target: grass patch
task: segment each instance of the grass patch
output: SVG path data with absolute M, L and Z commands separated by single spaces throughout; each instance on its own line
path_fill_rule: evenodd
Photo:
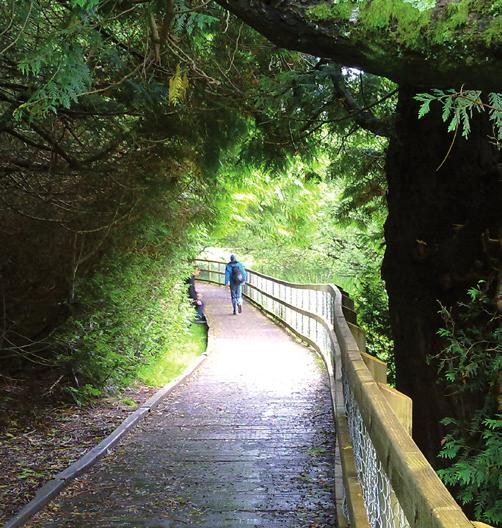
M 133 408 L 137 407 L 138 403 L 134 400 L 126 398 L 121 400 L 120 400 L 122 404 L 126 406 L 127 407 Z
M 154 387 L 160 387 L 168 383 L 184 371 L 188 366 L 192 362 L 206 350 L 207 340 L 207 330 L 205 325 L 201 324 L 192 324 L 185 334 L 181 335 L 177 343 L 167 348 L 148 363 L 141 367 L 138 372 L 138 379 L 146 385 Z

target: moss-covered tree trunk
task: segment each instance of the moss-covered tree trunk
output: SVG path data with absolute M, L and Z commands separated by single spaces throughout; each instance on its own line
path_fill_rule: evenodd
M 401 88 L 398 108 L 397 132 L 389 147 L 386 169 L 389 188 L 388 195 L 389 214 L 385 229 L 387 247 L 383 270 L 390 302 L 391 325 L 394 332 L 398 388 L 414 399 L 414 438 L 432 463 L 440 445 L 441 434 L 439 420 L 443 417 L 468 413 L 472 402 L 460 402 L 456 396 L 446 396 L 437 379 L 437 365 L 428 365 L 428 358 L 438 352 L 442 345 L 436 333 L 441 324 L 438 301 L 452 307 L 478 279 L 486 279 L 495 274 L 494 255 L 489 255 L 484 241 L 488 235 L 495 239 L 501 224 L 502 182 L 497 168 L 498 154 L 488 137 L 490 130 L 483 115 L 474 117 L 471 135 L 467 141 L 458 135 L 444 164 L 438 169 L 452 142 L 452 134 L 448 134 L 438 110 L 417 121 L 417 105 L 413 98 L 415 91 L 410 88 Z

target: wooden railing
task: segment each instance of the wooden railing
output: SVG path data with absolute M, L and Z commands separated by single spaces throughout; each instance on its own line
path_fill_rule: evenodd
M 279 321 L 312 347 L 322 356 L 329 374 L 337 439 L 337 460 L 343 471 L 338 472 L 335 488 L 339 526 L 382 528 L 412 527 L 417 528 L 473 528 L 471 524 L 411 438 L 411 400 L 386 385 L 386 367 L 384 363 L 364 353 L 364 335 L 356 324 L 352 301 L 337 286 L 322 284 L 293 284 L 248 269 L 248 279 L 243 290 L 245 297 Z M 196 263 L 201 272 L 199 279 L 219 284 L 224 284 L 225 262 L 197 258 Z

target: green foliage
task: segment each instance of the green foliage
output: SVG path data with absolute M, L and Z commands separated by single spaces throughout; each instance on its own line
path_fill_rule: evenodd
M 176 72 L 169 80 L 169 102 L 175 105 L 179 103 L 185 99 L 187 90 L 189 85 L 187 74 L 182 72 L 179 63 L 176 68 Z
M 300 174 L 304 166 L 300 163 L 291 172 L 280 177 L 275 177 L 257 170 L 250 170 L 245 174 L 241 174 L 238 182 L 229 177 L 230 182 L 227 186 L 227 204 L 221 204 L 224 209 L 223 218 L 227 225 L 227 243 L 242 245 L 258 249 L 263 245 L 279 248 L 284 246 L 300 248 L 313 244 L 318 233 L 316 225 L 310 221 L 310 216 L 316 216 L 321 206 L 321 198 L 323 191 L 328 192 L 326 188 L 316 182 L 305 181 Z M 243 232 L 247 232 L 245 238 L 240 237 Z
M 72 5 L 80 7 L 86 9 L 91 9 L 97 6 L 98 5 L 100 0 L 72 0 L 71 3 Z
M 158 380 L 177 374 L 191 354 L 180 355 L 175 351 L 186 339 L 187 329 L 193 316 L 193 309 L 189 304 L 184 281 L 191 269 L 189 262 L 197 253 L 200 242 L 200 233 L 182 226 L 174 241 L 173 227 L 152 218 L 143 221 L 135 230 L 133 247 L 129 246 L 126 251 L 117 248 L 108 255 L 100 270 L 87 279 L 81 279 L 77 289 L 82 312 L 67 321 L 57 334 L 57 341 L 61 351 L 58 358 L 59 365 L 67 371 L 70 380 L 74 380 L 76 386 L 69 389 L 75 400 L 79 402 L 129 383 L 139 376 L 146 381 L 153 383 L 152 365 L 172 361 L 174 366 Z
M 187 259 L 195 224 L 200 233 L 204 233 L 214 213 L 219 184 L 217 175 L 228 152 L 234 155 L 242 141 L 255 133 L 247 101 L 262 75 L 272 75 L 288 66 L 278 62 L 269 70 L 271 44 L 246 26 L 235 23 L 221 7 L 199 0 L 176 0 L 174 19 L 166 19 L 165 2 L 101 2 L 78 0 L 67 2 L 0 1 L 0 18 L 10 22 L 0 33 L 2 86 L 0 152 L 8 178 L 2 178 L 1 245 L 0 268 L 12 261 L 4 318 L 8 321 L 9 357 L 17 370 L 30 360 L 25 344 L 44 353 L 43 361 L 52 365 L 55 355 L 67 376 L 63 379 L 84 398 L 92 397 L 89 387 L 100 390 L 123 383 L 135 376 L 138 366 L 164 349 L 172 350 L 173 336 L 184 333 L 187 306 L 179 305 L 181 271 L 177 267 Z M 72 317 L 58 333 L 58 346 L 54 346 L 53 332 L 71 312 Z M 167 31 L 160 43 L 155 36 L 166 22 Z M 160 298 L 173 294 L 172 303 L 165 309 Z M 13 226 L 24 244 L 11 237 Z M 193 243 L 191 257 L 198 251 Z
M 454 461 L 448 469 L 439 470 L 438 474 L 447 485 L 459 490 L 456 494 L 462 505 L 474 505 L 474 514 L 477 519 L 498 526 L 502 525 L 502 505 L 500 476 L 502 472 L 501 452 L 502 448 L 502 414 L 498 414 L 494 419 L 483 418 L 481 413 L 477 413 L 468 432 L 471 437 L 477 437 L 476 445 L 466 441 L 464 437 L 454 433 L 449 434 L 445 437 L 443 446 L 440 456 L 445 459 Z M 463 426 L 453 419 L 443 423 L 459 429 Z
M 219 19 L 217 17 L 209 15 L 205 13 L 190 11 L 189 6 L 183 5 L 179 9 L 185 12 L 175 18 L 174 27 L 174 32 L 178 35 L 185 33 L 191 36 L 199 32 L 206 33 L 213 26 L 218 23 Z
M 458 384 L 460 391 L 477 392 L 483 392 L 488 388 L 491 392 L 497 388 L 497 375 L 502 369 L 502 316 L 495 311 L 487 292 L 487 285 L 481 281 L 477 286 L 469 289 L 468 293 L 470 302 L 460 304 L 458 316 L 454 319 L 451 312 L 445 307 L 440 308 L 443 320 L 447 323 L 446 327 L 439 330 L 439 335 L 447 340 L 448 344 L 437 359 L 439 363 L 439 371 L 448 381 Z
M 387 143 L 386 139 L 374 136 L 364 131 L 360 130 L 352 135 L 349 142 L 343 142 L 331 157 L 329 169 L 329 176 L 341 190 L 334 214 L 334 218 L 337 223 L 345 226 L 356 225 L 360 231 L 365 231 L 368 225 L 377 224 L 383 224 L 386 213 L 385 195 L 387 186 L 384 170 L 385 155 Z
M 498 93 L 489 93 L 489 107 L 490 119 L 495 125 L 496 130 L 498 130 L 498 134 L 497 137 L 499 142 L 502 142 L 502 94 Z M 501 29 L 502 32 L 502 26 Z
M 67 108 L 78 101 L 79 97 L 89 90 L 92 83 L 91 68 L 85 55 L 94 54 L 91 49 L 97 49 L 104 44 L 100 34 L 91 31 L 92 11 L 87 11 L 98 3 L 94 0 L 81 0 L 72 3 L 73 7 L 67 10 L 61 6 L 54 5 L 49 7 L 45 5 L 32 2 L 26 12 L 21 7 L 18 12 L 22 17 L 19 22 L 16 45 L 14 49 L 18 70 L 22 75 L 22 79 L 29 87 L 27 100 L 19 105 L 14 114 L 17 119 L 27 116 L 34 118 L 44 117 L 48 112 L 56 112 L 60 107 Z M 63 21 L 58 26 L 57 21 Z M 21 100 L 26 99 L 26 94 Z
M 359 224 L 338 228 L 332 236 L 332 240 L 329 246 L 329 253 L 334 261 L 331 265 L 337 281 L 351 296 L 354 301 L 359 325 L 365 333 L 366 339 L 367 352 L 387 363 L 389 383 L 393 385 L 395 381 L 395 367 L 388 306 L 388 299 L 383 281 L 380 275 L 380 271 L 383 257 L 382 234 L 383 217 L 377 218 L 372 222 L 368 222 L 364 231 Z
M 82 406 L 99 397 L 103 395 L 103 391 L 91 384 L 86 383 L 82 386 L 67 386 L 66 389 L 71 396 L 74 401 L 77 405 Z
M 491 20 L 488 27 L 484 32 L 484 38 L 487 45 L 489 46 L 493 45 L 496 41 L 500 40 L 502 33 L 502 14 L 498 14 L 498 16 L 494 16 Z
M 453 400 L 458 396 L 469 394 L 472 408 L 462 410 L 458 419 L 445 418 L 442 423 L 451 431 L 445 436 L 443 447 L 439 456 L 450 462 L 450 466 L 439 471 L 441 478 L 452 488 L 460 502 L 473 508 L 476 519 L 496 525 L 502 525 L 502 500 L 500 476 L 502 472 L 502 417 L 500 413 L 499 388 L 502 381 L 502 316 L 497 311 L 490 298 L 488 285 L 482 282 L 469 290 L 469 301 L 458 305 L 458 312 L 455 316 L 445 307 L 440 308 L 445 325 L 438 333 L 446 340 L 447 345 L 436 359 L 439 367 L 439 372 L 447 382 L 447 386 Z
M 502 141 L 502 94 L 494 93 L 488 94 L 488 104 L 482 100 L 481 91 L 472 90 L 458 91 L 451 89 L 445 91 L 443 90 L 435 89 L 430 93 L 421 93 L 414 98 L 421 103 L 419 110 L 418 117 L 422 118 L 429 113 L 431 103 L 436 102 L 442 104 L 442 116 L 443 122 L 448 123 L 448 132 L 456 131 L 460 129 L 463 137 L 468 138 L 470 131 L 470 121 L 474 111 L 481 112 L 488 111 L 491 120 L 493 124 L 497 141 Z
M 56 112 L 57 107 L 70 108 L 71 104 L 77 102 L 79 96 L 89 89 L 91 82 L 91 77 L 89 69 L 82 59 L 82 50 L 77 46 L 65 44 L 59 46 L 49 43 L 32 56 L 25 57 L 18 65 L 21 72 L 28 79 L 41 75 L 47 80 L 35 90 L 28 101 L 17 108 L 14 115 L 20 120 L 27 111 L 31 117 L 42 117 L 49 111 Z

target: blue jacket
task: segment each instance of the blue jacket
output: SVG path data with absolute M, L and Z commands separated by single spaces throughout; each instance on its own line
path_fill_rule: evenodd
M 244 279 L 244 283 L 247 279 L 247 274 L 244 265 L 241 263 L 236 261 L 234 262 L 230 262 L 226 265 L 225 274 L 225 286 L 229 284 L 233 285 L 231 278 L 232 278 L 232 268 L 235 266 L 239 267 Z

